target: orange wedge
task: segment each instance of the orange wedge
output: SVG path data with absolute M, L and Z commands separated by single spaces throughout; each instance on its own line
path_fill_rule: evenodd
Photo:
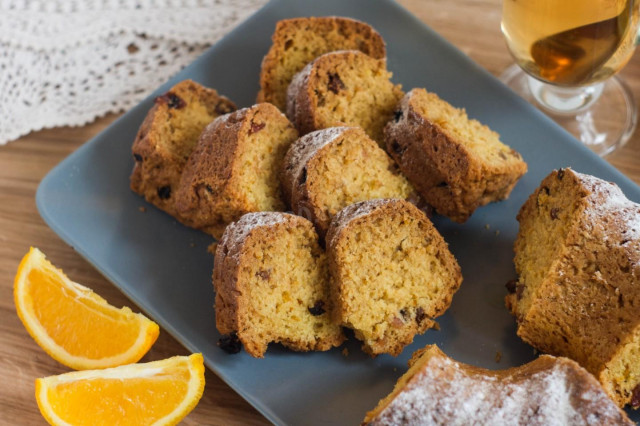
M 36 379 L 36 397 L 41 413 L 51 425 L 95 426 L 106 425 L 174 425 L 191 412 L 201 398 L 205 384 L 203 358 L 201 354 L 194 354 L 190 356 L 179 356 L 160 361 L 140 364 L 133 364 L 109 369 L 80 371 L 40 379 Z
M 22 259 L 14 281 L 14 299 L 18 315 L 29 333 L 40 346 L 51 356 L 62 364 L 75 369 L 84 369 L 107 368 L 137 362 L 150 348 L 158 337 L 159 331 L 158 325 L 140 314 L 136 314 L 126 307 L 118 309 L 110 305 L 102 298 L 89 289 L 69 280 L 63 272 L 52 265 L 37 248 L 31 248 L 28 254 Z

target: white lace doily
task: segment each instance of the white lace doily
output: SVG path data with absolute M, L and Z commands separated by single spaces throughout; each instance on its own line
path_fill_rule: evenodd
M 137 103 L 172 75 L 188 64 L 241 21 L 265 4 L 265 0 L 0 0 L 0 145 L 34 130 L 63 125 L 79 126 L 107 113 L 126 110 Z

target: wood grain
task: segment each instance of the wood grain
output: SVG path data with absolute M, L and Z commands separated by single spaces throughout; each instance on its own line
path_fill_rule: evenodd
M 0 424 L 42 425 L 46 423 L 40 415 L 34 397 L 34 379 L 68 371 L 44 353 L 28 335 L 15 313 L 12 290 L 13 278 L 20 259 L 31 245 L 39 247 L 54 264 L 64 269 L 69 276 L 93 289 L 116 306 L 135 306 L 47 227 L 36 210 L 35 195 L 37 185 L 50 169 L 85 142 L 110 124 L 118 116 L 110 115 L 82 128 L 59 128 L 33 133 L 0 148 L 0 370 L 3 374 L 0 384 Z M 495 0 L 399 0 L 403 5 L 487 70 L 496 75 L 500 74 L 512 61 L 500 32 L 501 1 Z M 220 425 L 249 424 L 269 424 L 262 416 L 211 372 L 207 372 L 207 384 L 203 399 L 183 423 L 189 425 L 213 424 Z M 626 146 L 606 159 L 636 182 L 640 184 L 640 137 L 637 131 Z M 143 362 L 189 353 L 164 331 Z M 640 99 L 640 58 L 636 55 L 621 73 L 636 97 Z

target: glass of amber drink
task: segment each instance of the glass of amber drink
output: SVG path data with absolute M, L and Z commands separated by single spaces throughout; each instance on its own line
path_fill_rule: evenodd
M 632 94 L 624 82 L 614 75 L 627 63 L 634 51 L 638 38 L 640 0 L 503 0 L 502 30 L 516 64 L 505 71 L 501 78 L 505 83 L 550 116 L 599 155 L 606 155 L 625 143 L 634 131 L 637 120 L 637 108 Z

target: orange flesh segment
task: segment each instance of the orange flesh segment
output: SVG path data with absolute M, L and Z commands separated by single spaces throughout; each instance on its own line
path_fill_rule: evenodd
M 32 270 L 28 276 L 30 283 L 35 284 L 30 286 L 31 299 L 40 301 L 38 308 L 34 313 L 40 323 L 45 329 L 48 335 L 56 342 L 65 342 L 64 347 L 70 354 L 94 359 L 96 358 L 114 356 L 127 350 L 137 339 L 140 330 L 129 322 L 123 322 L 120 310 L 109 306 L 99 305 L 94 301 L 80 294 L 77 294 L 62 286 L 55 280 L 56 276 L 47 274 L 40 270 Z M 92 335 L 97 337 L 90 342 L 73 339 L 75 335 Z
M 135 425 L 148 424 L 166 416 L 174 410 L 186 395 L 188 387 L 188 374 L 183 373 L 183 382 L 176 382 L 176 377 L 161 376 L 150 379 L 131 379 L 125 380 L 113 379 L 79 382 L 75 382 L 59 385 L 54 389 L 50 389 L 47 393 L 47 398 L 52 410 L 62 419 L 73 425 Z M 115 395 L 120 394 L 116 400 L 104 398 L 104 395 Z M 162 398 L 158 398 L 157 393 L 163 393 Z
M 203 393 L 205 383 L 203 358 L 201 354 L 193 354 L 189 357 L 181 356 L 143 364 L 133 364 L 101 370 L 89 370 L 36 379 L 36 398 L 42 415 L 53 425 L 99 425 L 175 425 L 195 408 Z
M 157 324 L 140 314 L 133 313 L 128 307 L 116 308 L 89 289 L 68 279 L 63 272 L 48 261 L 42 252 L 32 247 L 19 266 L 14 283 L 14 299 L 18 315 L 29 333 L 46 352 L 60 363 L 78 370 L 113 367 L 137 362 L 149 350 L 159 335 L 159 328 Z

